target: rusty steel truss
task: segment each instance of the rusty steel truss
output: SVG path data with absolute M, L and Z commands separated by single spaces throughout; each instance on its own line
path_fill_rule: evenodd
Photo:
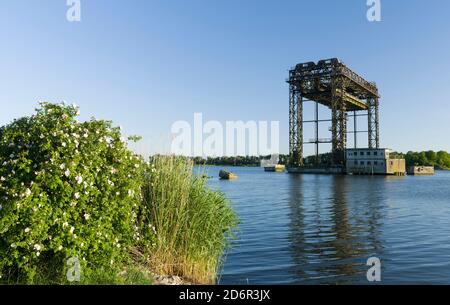
M 344 63 L 335 58 L 334 59 L 322 60 L 317 63 L 311 62 L 299 64 L 290 70 L 288 82 L 290 88 L 289 123 L 290 167 L 303 167 L 303 144 L 316 144 L 316 162 L 319 162 L 319 143 L 332 143 L 332 166 L 345 166 L 345 151 L 347 144 L 347 122 L 349 117 L 354 117 L 354 131 L 353 129 L 355 148 L 357 144 L 357 133 L 364 132 L 368 133 L 368 148 L 379 148 L 379 96 L 377 87 L 375 83 L 367 81 L 347 67 Z M 311 121 L 303 121 L 303 104 L 306 100 L 315 102 L 315 119 Z M 315 123 L 316 138 L 306 143 L 303 138 L 303 123 Z M 319 139 L 319 122 L 331 121 L 331 140 Z M 331 109 L 331 120 L 318 120 L 318 104 L 323 105 Z M 357 131 L 357 116 L 368 116 L 368 131 Z

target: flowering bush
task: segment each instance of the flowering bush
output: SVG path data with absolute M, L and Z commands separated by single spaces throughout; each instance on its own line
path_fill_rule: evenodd
M 79 109 L 75 106 L 71 106 L 42 103 L 35 115 L 16 120 L 9 125 L 0 128 L 0 275 L 4 281 L 35 282 L 40 272 L 54 272 L 56 276 L 65 277 L 66 259 L 73 257 L 79 258 L 84 276 L 94 269 L 111 267 L 128 256 L 130 248 L 139 237 L 139 229 L 136 220 L 140 198 L 141 172 L 146 164 L 127 148 L 126 142 L 121 136 L 120 128 L 113 127 L 111 122 L 92 119 L 82 123 L 75 120 Z

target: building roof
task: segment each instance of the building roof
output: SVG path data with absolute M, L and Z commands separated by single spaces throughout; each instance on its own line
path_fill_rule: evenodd
M 348 151 L 350 150 L 354 151 L 355 150 L 359 151 L 360 150 L 365 150 L 363 151 L 372 150 L 385 150 L 392 151 L 392 149 L 388 148 L 349 148 L 345 149 Z

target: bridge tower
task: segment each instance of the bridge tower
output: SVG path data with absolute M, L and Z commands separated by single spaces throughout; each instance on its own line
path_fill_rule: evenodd
M 331 161 L 330 166 L 341 167 L 345 166 L 345 150 L 347 146 L 347 137 L 349 133 L 353 133 L 355 146 L 357 146 L 357 134 L 363 132 L 368 134 L 368 148 L 379 148 L 379 96 L 376 84 L 372 82 L 368 82 L 337 59 L 320 60 L 317 64 L 312 62 L 299 64 L 290 70 L 287 82 L 290 90 L 289 113 L 289 146 L 290 150 L 289 167 L 304 167 L 303 156 L 303 144 L 315 144 L 316 165 L 319 165 L 319 145 L 323 143 L 331 143 L 332 147 Z M 303 120 L 303 103 L 308 101 L 315 102 L 315 119 L 308 121 Z M 303 141 L 303 126 L 307 123 L 314 123 L 316 136 L 312 141 Z M 319 139 L 319 122 L 331 122 L 331 139 Z M 331 119 L 319 119 L 318 110 L 319 104 L 326 106 L 331 110 Z M 366 132 L 357 130 L 357 120 L 358 116 L 367 116 L 368 124 Z M 354 118 L 354 131 L 347 132 L 347 123 L 349 118 Z

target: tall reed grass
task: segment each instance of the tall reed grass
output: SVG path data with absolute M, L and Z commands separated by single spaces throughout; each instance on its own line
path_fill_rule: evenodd
M 185 158 L 170 156 L 156 156 L 151 159 L 151 169 L 145 179 L 143 190 L 143 203 L 146 207 L 147 219 L 155 229 L 157 240 L 156 245 L 150 250 L 150 262 L 153 272 L 164 275 L 178 275 L 191 282 L 202 284 L 215 284 L 217 274 L 221 264 L 221 257 L 227 246 L 237 220 L 236 216 L 225 197 L 222 193 L 209 189 L 203 175 L 194 175 L 192 162 Z

